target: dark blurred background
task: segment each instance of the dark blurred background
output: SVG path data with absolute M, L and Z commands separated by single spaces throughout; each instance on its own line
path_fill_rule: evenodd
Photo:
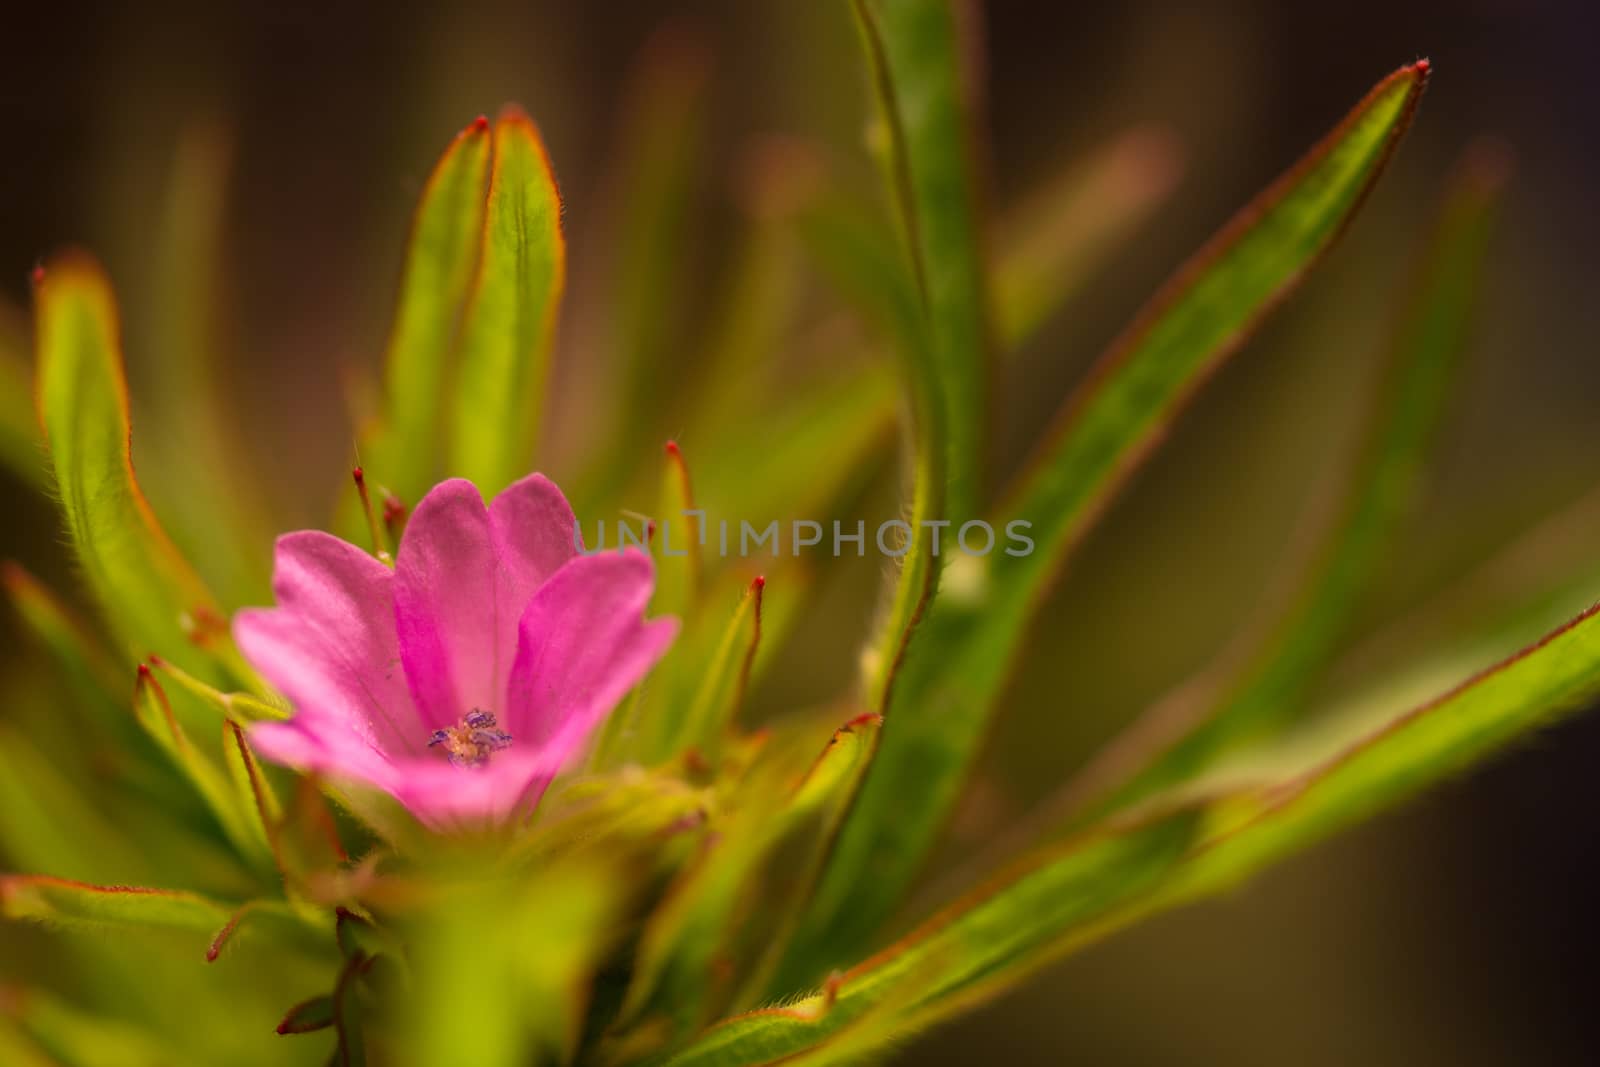
M 1262 590 L 1305 495 L 1337 453 L 1362 370 L 1371 366 L 1407 262 L 1456 156 L 1480 133 L 1502 136 L 1518 160 L 1475 337 L 1422 511 L 1392 556 L 1354 647 L 1519 543 L 1520 532 L 1564 514 L 1560 548 L 1533 554 L 1600 563 L 1600 507 L 1572 508 L 1599 480 L 1600 292 L 1600 78 L 1594 8 L 1578 2 L 1077 4 L 994 0 L 978 18 L 988 196 L 996 214 L 1133 125 L 1151 122 L 1181 153 L 1182 178 L 1168 199 L 1013 365 L 999 399 L 994 474 L 1002 479 L 1087 363 L 1170 270 L 1392 68 L 1426 55 L 1436 71 L 1418 122 L 1392 172 L 1327 265 L 1202 399 L 1088 546 L 1050 605 L 951 851 L 1022 813 L 1128 718 L 1205 661 Z M 635 61 L 666 22 L 703 37 L 713 62 L 705 172 L 685 268 L 714 290 L 738 219 L 732 176 L 751 138 L 776 133 L 817 139 L 862 162 L 869 104 L 853 26 L 843 0 L 466 5 L 10 5 L 0 43 L 0 297 L 25 306 L 29 268 L 58 245 L 83 244 L 103 257 L 133 317 L 164 180 L 184 128 L 218 121 L 231 131 L 228 390 L 282 526 L 319 524 L 348 463 L 348 380 L 377 366 L 412 204 L 439 149 L 464 122 L 515 98 L 539 119 L 563 186 L 578 316 L 605 315 L 582 283 L 607 224 L 604 196 Z M 1600 1060 L 1596 997 L 1600 719 L 1580 719 L 1528 742 L 1487 770 L 1289 863 L 1226 899 L 1190 908 L 1090 949 L 973 1016 L 905 1048 L 903 1061 L 1133 1064 L 1576 1063 Z M 7 480 L 0 553 L 58 580 L 69 573 L 48 500 Z M 1579 581 L 1544 609 L 1550 621 L 1600 591 Z M 129 352 L 134 387 L 153 352 Z

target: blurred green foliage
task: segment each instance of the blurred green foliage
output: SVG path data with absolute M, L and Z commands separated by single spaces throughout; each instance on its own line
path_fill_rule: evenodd
M 1105 216 L 1083 225 L 1085 193 L 1042 198 L 1044 220 L 991 250 L 974 155 L 972 35 L 957 6 L 908 0 L 857 0 L 865 69 L 879 107 L 871 138 L 885 176 L 883 203 L 853 196 L 817 146 L 771 145 L 749 181 L 752 210 L 699 379 L 675 380 L 666 339 L 678 329 L 679 262 L 706 55 L 678 39 L 648 57 L 639 76 L 610 332 L 620 419 L 570 483 L 573 497 L 601 514 L 644 500 L 663 517 L 696 505 L 738 521 L 852 513 L 894 480 L 885 444 L 901 431 L 902 508 L 913 524 L 901 566 L 844 573 L 881 601 L 856 664 L 801 669 L 848 681 L 822 703 L 790 697 L 776 649 L 826 616 L 810 562 L 701 553 L 660 559 L 657 608 L 683 616 L 683 637 L 650 681 L 620 708 L 587 762 L 552 789 L 532 827 L 448 838 L 427 832 L 391 803 L 255 762 L 247 725 L 285 711 L 233 649 L 225 617 L 258 594 L 270 534 L 248 482 L 185 457 L 186 447 L 239 450 L 209 389 L 207 310 L 222 168 L 209 140 L 177 166 L 178 203 L 155 322 L 168 356 L 136 451 L 112 285 L 84 252 L 54 256 L 35 280 L 33 378 L 53 488 L 99 625 L 92 628 L 21 568 L 7 568 L 5 589 L 46 656 L 3 683 L 14 710 L 0 726 L 0 888 L 12 988 L 0 989 L 0 1054 L 17 1063 L 843 1063 L 883 1054 L 908 1035 L 975 1006 L 1115 929 L 1218 889 L 1493 752 L 1600 695 L 1600 637 L 1591 611 L 1513 654 L 1531 611 L 1587 585 L 1594 555 L 1575 550 L 1570 574 L 1515 586 L 1475 637 L 1446 632 L 1413 677 L 1386 664 L 1324 688 L 1360 603 L 1405 520 L 1473 310 L 1504 161 L 1477 149 L 1455 176 L 1400 311 L 1345 474 L 1321 493 L 1279 589 L 1213 665 L 1134 722 L 1032 819 L 976 856 L 981 886 L 911 911 L 1045 598 L 1071 555 L 1202 385 L 1304 278 L 1352 221 L 1412 120 L 1430 69 L 1425 60 L 1398 69 L 1174 275 L 1091 373 L 1010 490 L 986 489 L 995 365 L 1022 347 L 1159 193 L 1105 197 Z M 539 130 L 514 108 L 459 134 L 422 190 L 385 367 L 357 442 L 367 484 L 396 514 L 441 476 L 467 474 L 493 493 L 541 451 L 557 393 L 550 365 L 567 258 L 560 197 Z M 20 341 L 0 320 L 0 457 L 26 484 L 44 484 Z M 952 557 L 949 542 L 974 517 L 1031 523 L 1033 554 Z M 666 393 L 695 420 L 655 463 Z M 161 441 L 154 509 L 134 473 L 145 435 Z M 359 540 L 359 513 L 349 500 L 329 522 Z M 800 357 L 811 349 L 859 354 L 841 365 Z M 938 552 L 926 522 L 950 522 Z

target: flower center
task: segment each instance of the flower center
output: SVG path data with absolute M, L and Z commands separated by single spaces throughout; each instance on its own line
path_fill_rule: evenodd
M 436 730 L 431 735 L 427 747 L 443 749 L 451 763 L 459 767 L 477 767 L 486 764 L 492 754 L 510 746 L 513 740 L 512 736 L 499 728 L 493 712 L 475 708 L 454 726 Z

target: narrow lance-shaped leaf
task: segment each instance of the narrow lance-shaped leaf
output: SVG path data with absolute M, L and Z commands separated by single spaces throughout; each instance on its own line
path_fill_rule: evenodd
M 133 468 L 128 405 L 116 310 L 110 286 L 98 265 L 84 254 L 68 253 L 49 262 L 37 287 L 37 400 L 67 526 L 89 585 L 111 627 L 133 659 L 154 650 L 174 662 L 192 663 L 196 672 L 210 682 L 220 678 L 218 662 L 230 665 L 236 677 L 251 677 L 233 649 L 217 602 L 163 531 L 140 490 Z M 196 655 L 197 645 L 211 656 Z
M 653 613 L 686 617 L 698 604 L 704 552 L 701 538 L 705 530 L 705 515 L 696 506 L 690 470 L 681 448 L 676 441 L 668 441 L 665 446 L 659 501 L 656 511 L 657 542 L 656 587 L 652 603 Z
M 762 637 L 762 605 L 767 579 L 758 576 L 746 586 L 730 614 L 717 621 L 709 604 L 704 618 L 684 640 L 679 653 L 664 664 L 663 699 L 642 706 L 635 726 L 641 734 L 631 747 L 638 758 L 648 765 L 667 758 L 689 747 L 698 747 L 705 756 L 714 758 L 742 700 Z
M 890 185 L 923 306 L 937 388 L 946 495 L 941 516 L 963 521 L 978 512 L 984 447 L 983 416 L 988 390 L 985 360 L 988 343 L 982 256 L 983 235 L 979 226 L 959 34 L 953 5 L 942 0 L 859 0 L 855 3 L 888 136 Z
M 1126 804 L 1194 773 L 1227 747 L 1286 720 L 1303 707 L 1305 690 L 1332 656 L 1376 562 L 1412 502 L 1441 407 L 1465 343 L 1507 164 L 1503 150 L 1479 145 L 1467 156 L 1449 190 L 1398 321 L 1354 464 L 1316 504 L 1316 530 L 1295 579 L 1268 609 L 1267 616 L 1202 684 L 1208 693 L 1186 692 L 1161 703 L 1114 742 L 1066 798 L 1073 808 Z
M 883 985 L 896 974 L 925 965 L 935 945 L 947 947 L 932 989 L 903 1012 L 897 1026 L 883 1026 L 886 1036 L 915 1029 L 970 1008 L 1020 982 L 1038 968 L 1133 921 L 1234 885 L 1277 859 L 1398 802 L 1498 752 L 1519 736 L 1589 706 L 1600 694 L 1600 611 L 1599 607 L 1587 611 L 1528 648 L 1477 674 L 1439 697 L 1374 726 L 1371 709 L 1358 704 L 1334 720 L 1344 728 L 1289 742 L 1259 755 L 1252 763 L 1185 791 L 1191 797 L 1035 855 L 844 976 L 831 1011 L 814 1013 L 806 1000 L 786 1009 L 750 1013 L 719 1024 L 672 1062 L 695 1065 L 760 1063 L 817 1046 L 880 998 Z
M 412 505 L 438 480 L 440 449 L 451 381 L 449 371 L 470 286 L 478 265 L 483 241 L 491 141 L 487 119 L 479 119 L 458 133 L 434 167 L 426 183 L 414 220 L 387 352 L 383 392 L 384 406 L 361 437 L 362 459 L 377 481 Z M 355 500 L 349 500 L 350 518 L 353 524 Z
M 686 1037 L 719 1013 L 757 998 L 767 981 L 790 918 L 801 903 L 832 832 L 869 757 L 879 717 L 865 714 L 837 729 L 813 765 L 799 777 L 779 758 L 775 765 L 758 766 L 730 805 L 726 824 L 714 819 L 700 853 L 678 878 L 644 928 L 622 1012 L 623 1020 L 667 1018 L 671 1035 Z
M 1192 816 L 1174 816 L 1137 832 L 1076 842 L 1014 885 L 1002 880 L 966 898 L 876 956 L 843 973 L 832 990 L 778 1008 L 755 1011 L 722 1022 L 669 1062 L 675 1067 L 731 1067 L 772 1062 L 825 1044 L 888 999 L 896 1001 L 900 1020 L 877 1020 L 878 1037 L 885 1041 L 953 1003 L 963 1001 L 1000 968 L 1036 949 L 1040 940 L 1097 921 L 1126 900 L 1152 889 L 1180 856 L 1192 827 Z M 920 992 L 907 1002 L 897 996 L 897 988 L 914 979 Z
M 140 664 L 133 698 L 135 718 L 155 742 L 163 749 L 211 810 L 229 839 L 245 858 L 254 862 L 260 871 L 271 870 L 275 860 L 256 812 L 255 800 L 248 788 L 241 789 L 217 763 L 211 750 L 200 750 L 180 723 L 173 701 L 145 664 Z M 226 749 L 218 753 L 226 764 Z
M 1165 287 L 1099 365 L 1019 486 L 991 524 L 998 544 L 987 557 L 961 556 L 962 581 L 936 605 L 918 631 L 895 683 L 883 739 L 801 936 L 815 953 L 814 974 L 825 973 L 841 953 L 861 949 L 898 906 L 953 805 L 1034 608 L 1070 551 L 1128 476 L 1153 451 L 1176 413 L 1271 308 L 1287 295 L 1343 229 L 1378 177 L 1411 118 L 1429 68 L 1421 61 L 1384 79 L 1329 136 L 1233 220 Z
M 904 427 L 909 456 L 910 508 L 900 540 L 884 544 L 884 551 L 899 554 L 900 566 L 885 612 L 869 641 L 864 674 L 868 706 L 882 710 L 911 633 L 934 594 L 938 577 L 933 538 L 928 524 L 946 514 L 947 458 L 943 447 L 945 411 L 943 373 L 917 289 L 890 248 L 841 204 L 819 204 L 805 214 L 801 229 L 814 258 L 846 296 L 861 309 L 874 327 L 883 332 L 898 354 L 909 400 L 909 421 Z
M 544 395 L 558 305 L 565 284 L 566 252 L 561 227 L 561 204 L 554 176 L 537 128 L 521 110 L 509 106 L 496 120 L 493 137 L 493 159 L 481 251 L 462 326 L 458 386 L 450 431 L 449 474 L 472 479 L 486 495 L 495 493 L 528 472 L 542 423 Z
M 118 886 L 99 886 L 46 876 L 0 875 L 0 910 L 9 918 L 67 925 L 111 926 L 144 926 L 211 934 L 229 918 L 230 908 L 213 900 L 185 891 Z
M 335 1022 L 335 1005 L 332 997 L 325 994 L 312 997 L 293 1006 L 288 1010 L 276 1028 L 276 1032 L 281 1035 L 301 1034 L 313 1032 L 333 1026 Z

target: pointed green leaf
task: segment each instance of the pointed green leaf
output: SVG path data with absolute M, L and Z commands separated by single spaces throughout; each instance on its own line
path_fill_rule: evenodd
M 561 205 L 554 175 L 537 128 L 521 110 L 508 106 L 494 125 L 492 166 L 481 255 L 468 300 L 462 328 L 459 383 L 450 435 L 450 473 L 471 479 L 489 497 L 529 471 L 542 421 L 545 388 L 559 301 L 565 284 L 566 255 L 561 226 Z
M 296 1004 L 287 1011 L 276 1029 L 277 1034 L 284 1035 L 310 1033 L 333 1026 L 335 1021 L 335 1003 L 330 995 L 319 995 Z
M 786 935 L 869 756 L 880 719 L 866 714 L 835 730 L 823 752 L 797 782 L 782 761 L 756 768 L 728 804 L 729 818 L 713 820 L 699 855 L 680 875 L 644 927 L 621 1017 L 630 1022 L 647 1013 L 669 1019 L 668 1034 L 682 1037 L 694 1032 L 718 1013 L 757 997 L 766 984 Z
M 689 468 L 681 448 L 675 440 L 665 444 L 660 494 L 653 519 L 655 526 L 656 587 L 652 601 L 652 613 L 685 618 L 698 606 L 701 576 L 704 568 L 702 538 L 704 513 L 698 513 Z
M 1383 720 L 1359 702 L 1321 730 L 1282 743 L 1192 789 L 1194 801 L 1176 800 L 1176 813 L 1151 815 L 1041 853 L 845 976 L 836 1005 L 820 1022 L 853 1013 L 852 978 L 860 1000 L 870 1001 L 876 980 L 899 969 L 918 966 L 926 947 L 954 938 L 961 947 L 933 990 L 905 1012 L 901 1025 L 911 1029 L 972 1006 L 1021 980 L 1042 964 L 1141 917 L 1228 887 L 1283 856 L 1392 805 L 1497 753 L 1518 737 L 1591 705 L 1600 694 L 1600 612 L 1597 605 L 1532 645 L 1469 678 L 1435 699 Z M 761 1062 L 746 1056 L 785 1054 L 819 1041 L 832 1026 L 773 1019 L 772 1012 L 739 1017 L 713 1030 L 697 1044 L 705 1058 L 681 1060 L 696 1063 Z M 1101 885 L 1092 910 L 1075 910 L 1066 902 L 1084 900 L 1085 880 Z
M 96 262 L 81 254 L 69 253 L 50 261 L 36 290 L 37 324 L 38 405 L 66 523 L 91 590 L 116 635 L 133 659 L 154 650 L 174 662 L 192 663 L 196 672 L 215 680 L 218 660 L 234 665 L 238 676 L 248 676 L 233 650 L 218 603 L 164 533 L 142 494 L 134 474 L 127 398 L 115 305 L 110 286 Z
M 986 350 L 988 346 L 982 254 L 983 238 L 978 220 L 960 37 L 952 4 L 941 0 L 859 0 L 855 3 L 888 136 L 888 168 L 900 224 L 923 307 L 938 392 L 940 437 L 946 482 L 943 516 L 962 521 L 978 513 L 980 474 L 984 454 L 983 417 L 987 394 Z
M 1518 737 L 1587 708 L 1600 696 L 1600 606 L 1592 607 L 1528 647 L 1471 676 L 1443 694 L 1398 715 L 1374 715 L 1384 709 L 1359 700 L 1331 718 L 1330 723 L 1288 739 L 1217 773 L 1212 790 L 1225 785 L 1241 799 L 1220 809 L 1214 825 L 1181 881 L 1160 899 L 1163 904 L 1231 884 L 1276 859 L 1399 802 L 1498 753 Z
M 762 608 L 766 579 L 759 576 L 751 581 L 727 625 L 711 659 L 700 668 L 700 683 L 681 726 L 661 749 L 663 755 L 688 746 L 698 747 L 708 758 L 714 759 L 724 736 L 732 727 L 747 689 L 752 668 L 762 640 Z
M 449 371 L 468 294 L 479 261 L 484 232 L 491 141 L 486 120 L 467 125 L 448 146 L 430 174 L 414 217 L 400 290 L 388 344 L 383 389 L 383 408 L 361 436 L 362 461 L 376 481 L 413 506 L 441 474 L 439 459 L 451 380 Z
M 873 958 L 844 973 L 833 990 L 778 1007 L 734 1017 L 713 1028 L 669 1062 L 676 1067 L 730 1067 L 774 1061 L 819 1046 L 892 997 L 903 982 L 914 977 L 921 987 L 917 995 L 899 1008 L 898 1027 L 878 1027 L 879 1038 L 887 1040 L 985 992 L 991 978 L 1004 970 L 1037 966 L 1068 931 L 1087 929 L 1123 902 L 1151 889 L 1179 858 L 1193 828 L 1190 816 L 1174 816 L 1132 833 L 1093 838 L 1066 846 L 1015 881 L 1002 879 L 964 899 Z
M 630 760 L 650 767 L 695 747 L 702 756 L 714 759 L 723 746 L 749 685 L 799 618 L 811 580 L 809 573 L 792 558 L 774 561 L 770 576 L 751 578 L 731 567 L 715 580 L 696 613 L 687 618 L 673 647 L 644 686 L 606 722 L 596 747 L 596 767 L 611 767 Z
M 1501 154 L 1476 151 L 1464 163 L 1447 195 L 1397 324 L 1354 465 L 1318 501 L 1320 527 L 1294 581 L 1280 601 L 1269 605 L 1269 620 L 1252 631 L 1262 636 L 1247 652 L 1232 651 L 1232 669 L 1218 672 L 1208 698 L 1163 705 L 1131 728 L 1086 772 L 1089 777 L 1075 804 L 1111 807 L 1133 801 L 1189 776 L 1231 745 L 1278 725 L 1303 708 L 1307 688 L 1334 653 L 1375 563 L 1411 504 L 1444 398 L 1465 344 L 1506 166 Z
M 993 523 L 999 547 L 986 557 L 956 556 L 960 572 L 917 631 L 895 685 L 882 741 L 802 935 L 817 951 L 815 975 L 825 973 L 844 953 L 861 949 L 897 907 L 949 813 L 1035 606 L 1068 553 L 1131 472 L 1153 449 L 1180 408 L 1271 307 L 1283 299 L 1342 230 L 1378 177 L 1413 113 L 1428 67 L 1423 63 L 1403 68 L 1380 83 L 1330 135 L 1231 222 L 1155 299 L 1094 373 L 1020 486 Z M 1002 538 L 1015 521 L 1032 541 L 1032 550 Z M 906 796 L 919 798 L 908 812 Z
M 900 568 L 890 592 L 888 607 L 869 642 L 864 667 L 868 706 L 882 709 L 912 629 L 933 596 L 938 577 L 933 538 L 927 524 L 946 514 L 946 458 L 940 442 L 944 439 L 943 373 L 915 285 L 901 282 L 903 273 L 882 241 L 843 210 L 818 208 L 807 215 L 805 229 L 812 252 L 836 283 L 888 338 L 900 356 L 910 401 L 911 500 L 905 535 L 888 550 L 900 552 Z
M 0 912 L 9 918 L 65 925 L 109 926 L 144 926 L 188 931 L 211 935 L 229 919 L 231 909 L 215 901 L 190 892 L 121 886 L 99 886 L 46 876 L 4 875 L 0 877 Z
M 217 760 L 228 761 L 226 740 L 221 750 L 199 748 L 189 736 L 180 721 L 171 698 L 145 665 L 141 664 L 133 698 L 135 718 L 157 745 L 162 748 L 214 815 L 230 842 L 263 873 L 272 870 L 275 858 L 257 810 L 254 793 L 240 776 L 232 776 Z

